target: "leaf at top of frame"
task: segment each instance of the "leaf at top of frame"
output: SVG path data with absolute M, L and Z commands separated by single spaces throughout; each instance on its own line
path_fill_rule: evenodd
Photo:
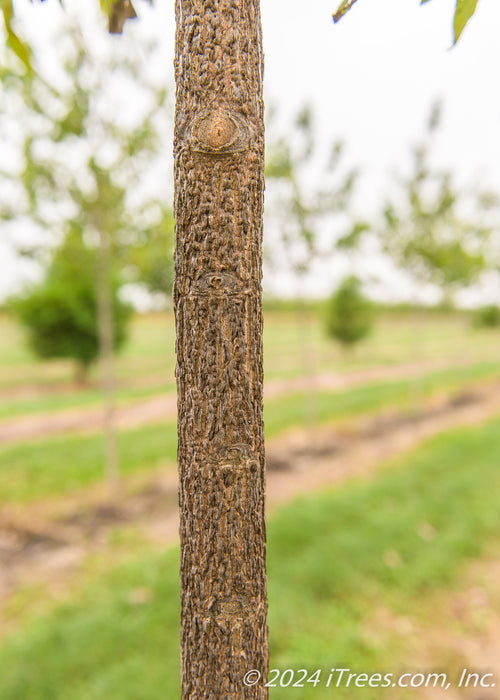
M 343 0 L 337 10 L 333 15 L 334 22 L 338 22 L 344 15 L 354 4 L 357 0 Z
M 457 42 L 463 30 L 474 13 L 477 6 L 478 0 L 457 0 L 457 1 L 454 19 L 454 43 Z
M 31 62 L 31 53 L 27 45 L 19 37 L 15 32 L 12 26 L 12 20 L 14 14 L 12 0 L 0 0 L 0 6 L 5 26 L 7 36 L 6 39 L 6 46 L 15 53 L 25 66 L 28 71 L 32 71 Z

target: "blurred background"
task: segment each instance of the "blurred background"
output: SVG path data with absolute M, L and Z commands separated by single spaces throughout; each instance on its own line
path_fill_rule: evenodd
M 420 4 L 415 0 L 359 1 L 337 26 L 332 23 L 335 2 L 262 2 L 266 73 L 266 190 L 263 288 L 271 668 L 310 671 L 348 668 L 357 673 L 447 672 L 452 686 L 447 690 L 416 681 L 413 689 L 335 688 L 336 696 L 451 698 L 499 698 L 496 688 L 456 688 L 463 670 L 500 677 L 500 559 L 500 94 L 495 87 L 500 9 L 494 0 L 483 0 L 457 46 L 451 49 L 454 0 Z M 7 700 L 154 700 L 179 696 L 175 334 L 171 300 L 174 234 L 172 209 L 173 53 L 173 2 L 137 3 L 138 19 L 127 23 L 123 36 L 108 36 L 104 17 L 94 3 L 72 0 L 31 5 L 17 2 L 15 30 L 25 43 L 18 56 L 4 48 L 1 62 L 0 147 L 0 698 Z M 312 679 L 296 692 L 299 698 L 328 698 L 333 691 Z M 270 697 L 288 697 L 288 688 L 276 687 Z

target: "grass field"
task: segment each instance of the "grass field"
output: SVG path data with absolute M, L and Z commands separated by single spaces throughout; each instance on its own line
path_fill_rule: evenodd
M 328 671 L 343 666 L 362 671 L 398 672 L 428 662 L 426 639 L 413 639 L 393 621 L 404 619 L 417 630 L 451 623 L 440 618 L 442 603 L 451 597 L 472 565 L 500 542 L 500 418 L 478 427 L 442 434 L 386 465 L 373 476 L 350 480 L 328 493 L 309 493 L 274 512 L 268 525 L 271 667 Z M 151 700 L 178 697 L 178 550 L 160 551 L 131 524 L 109 532 L 111 556 L 90 554 L 60 604 L 51 588 L 31 580 L 6 602 L 12 632 L 0 635 L 0 699 L 5 700 Z M 265 314 L 265 380 L 297 378 L 313 370 L 317 373 L 429 363 L 419 382 L 419 399 L 424 403 L 436 395 L 457 396 L 499 378 L 498 341 L 495 333 L 472 330 L 466 316 L 429 314 L 420 319 L 408 314 L 384 314 L 372 339 L 348 356 L 324 337 L 320 316 L 312 316 L 307 333 L 293 314 L 275 311 Z M 70 433 L 0 446 L 0 504 L 26 518 L 46 501 L 85 503 L 87 490 L 99 484 L 104 474 L 102 440 L 98 433 Z M 100 405 L 96 369 L 87 388 L 77 388 L 72 381 L 72 365 L 67 362 L 36 362 L 23 344 L 21 331 L 7 317 L 0 317 L 0 421 Z M 268 400 L 265 406 L 266 439 L 271 440 L 304 425 L 312 409 L 316 422 L 350 430 L 358 418 L 374 417 L 381 412 L 404 413 L 414 409 L 415 379 L 408 377 L 368 381 L 334 391 L 317 391 L 313 398 L 295 390 Z M 157 394 L 174 392 L 174 328 L 171 314 L 156 314 L 135 318 L 130 342 L 118 360 L 119 404 L 133 403 Z M 120 431 L 123 485 L 175 469 L 176 427 L 173 420 Z M 271 698 L 349 698 L 358 694 L 352 689 L 314 687 L 307 683 L 302 689 L 272 688 Z M 433 667 L 452 671 L 464 658 L 443 648 L 432 661 Z M 386 695 L 382 690 L 365 688 L 358 693 L 365 699 L 414 697 L 414 691 Z M 478 631 L 466 622 L 454 619 L 452 634 L 466 636 Z M 0 627 L 3 619 L 0 575 Z
M 306 496 L 280 510 L 269 523 L 269 580 L 271 648 L 271 667 L 321 669 L 325 675 L 332 666 L 395 672 L 406 670 L 410 662 L 408 639 L 391 628 L 378 627 L 376 640 L 368 634 L 377 608 L 418 619 L 427 597 L 441 591 L 444 597 L 457 585 L 467 563 L 481 556 L 488 545 L 500 539 L 500 473 L 497 462 L 500 451 L 500 418 L 482 427 L 449 433 L 435 438 L 404 459 L 390 463 L 376 479 L 349 483 L 336 491 Z M 78 597 L 26 626 L 11 637 L 0 654 L 0 698 L 6 700 L 152 700 L 178 697 L 178 608 L 177 551 L 159 555 L 151 553 L 111 572 L 104 580 L 95 581 Z M 297 698 L 328 698 L 332 691 L 319 686 L 301 688 Z M 451 672 L 454 659 L 435 659 L 435 665 Z M 291 689 L 272 689 L 271 698 L 290 697 Z M 381 690 L 363 689 L 362 698 L 381 698 Z M 335 697 L 353 697 L 353 690 L 338 688 Z M 148 591 L 141 603 L 134 602 L 134 590 Z

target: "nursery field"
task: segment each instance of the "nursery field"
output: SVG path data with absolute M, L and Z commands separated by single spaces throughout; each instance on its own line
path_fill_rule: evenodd
M 306 371 L 317 373 L 419 363 L 494 361 L 499 350 L 495 333 L 490 330 L 472 329 L 468 316 L 431 313 L 424 315 L 388 313 L 381 316 L 370 339 L 350 354 L 344 352 L 325 335 L 320 312 L 310 313 L 307 320 L 291 312 L 269 312 L 265 314 L 264 333 L 264 353 L 266 380 L 293 379 Z M 39 362 L 35 359 L 27 346 L 22 330 L 8 316 L 0 314 L 0 394 L 4 400 L 0 404 L 0 419 L 16 415 L 99 404 L 98 369 L 93 369 L 88 386 L 74 386 L 74 366 L 68 361 Z M 175 342 L 173 314 L 137 315 L 132 325 L 130 339 L 117 359 L 118 395 L 121 401 L 126 402 L 166 392 L 174 393 Z
M 349 481 L 334 491 L 307 495 L 283 507 L 269 519 L 269 584 L 272 669 L 320 669 L 325 680 L 331 668 L 403 673 L 410 665 L 415 672 L 438 669 L 457 679 L 463 663 L 484 665 L 485 659 L 466 658 L 471 630 L 474 637 L 486 641 L 493 633 L 500 644 L 500 627 L 483 608 L 500 604 L 497 582 L 498 562 L 489 558 L 500 540 L 500 473 L 498 469 L 500 423 L 498 419 L 480 427 L 441 435 L 408 455 L 384 465 L 375 479 Z M 135 554 L 133 560 L 106 573 L 92 576 L 91 568 L 79 593 L 22 627 L 8 638 L 0 655 L 0 692 L 5 700 L 79 699 L 133 700 L 178 697 L 178 600 L 177 549 L 162 553 Z M 331 690 L 320 685 L 293 690 L 301 698 L 330 698 Z M 381 690 L 336 689 L 337 697 L 379 698 Z M 292 689 L 273 688 L 271 697 L 288 697 Z M 400 688 L 394 697 L 408 697 Z M 478 585 L 484 600 L 478 602 Z
M 473 329 L 466 315 L 385 313 L 372 338 L 348 355 L 325 337 L 320 313 L 311 314 L 306 326 L 293 313 L 272 311 L 265 315 L 265 416 L 268 463 L 268 535 L 271 668 L 281 671 L 270 698 L 446 698 L 475 697 L 457 686 L 463 668 L 500 675 L 500 595 L 498 591 L 500 527 L 500 343 L 496 332 Z M 97 370 L 86 387 L 75 384 L 69 362 L 36 362 L 24 345 L 21 332 L 8 317 L 0 317 L 0 604 L 0 697 L 4 700 L 152 700 L 178 697 L 178 568 L 176 494 L 176 446 L 173 320 L 170 314 L 156 314 L 135 318 L 131 340 L 117 361 L 121 484 L 112 495 L 105 481 L 99 424 L 100 398 Z M 332 670 L 344 668 L 356 674 L 393 674 L 386 688 L 340 683 Z M 450 684 L 447 690 L 429 684 L 398 686 L 399 674 L 445 674 Z

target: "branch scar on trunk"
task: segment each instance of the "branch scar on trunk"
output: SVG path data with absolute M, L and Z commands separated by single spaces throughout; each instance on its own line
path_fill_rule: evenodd
M 204 296 L 209 295 L 217 297 L 226 296 L 234 296 L 240 294 L 250 294 L 250 290 L 245 287 L 241 280 L 229 273 L 221 272 L 219 273 L 211 272 L 205 274 L 193 283 L 190 294 L 196 296 Z
M 248 150 L 251 142 L 251 128 L 247 121 L 239 115 L 226 109 L 217 108 L 197 115 L 191 123 L 188 136 L 188 145 L 193 152 L 211 156 L 231 156 Z

